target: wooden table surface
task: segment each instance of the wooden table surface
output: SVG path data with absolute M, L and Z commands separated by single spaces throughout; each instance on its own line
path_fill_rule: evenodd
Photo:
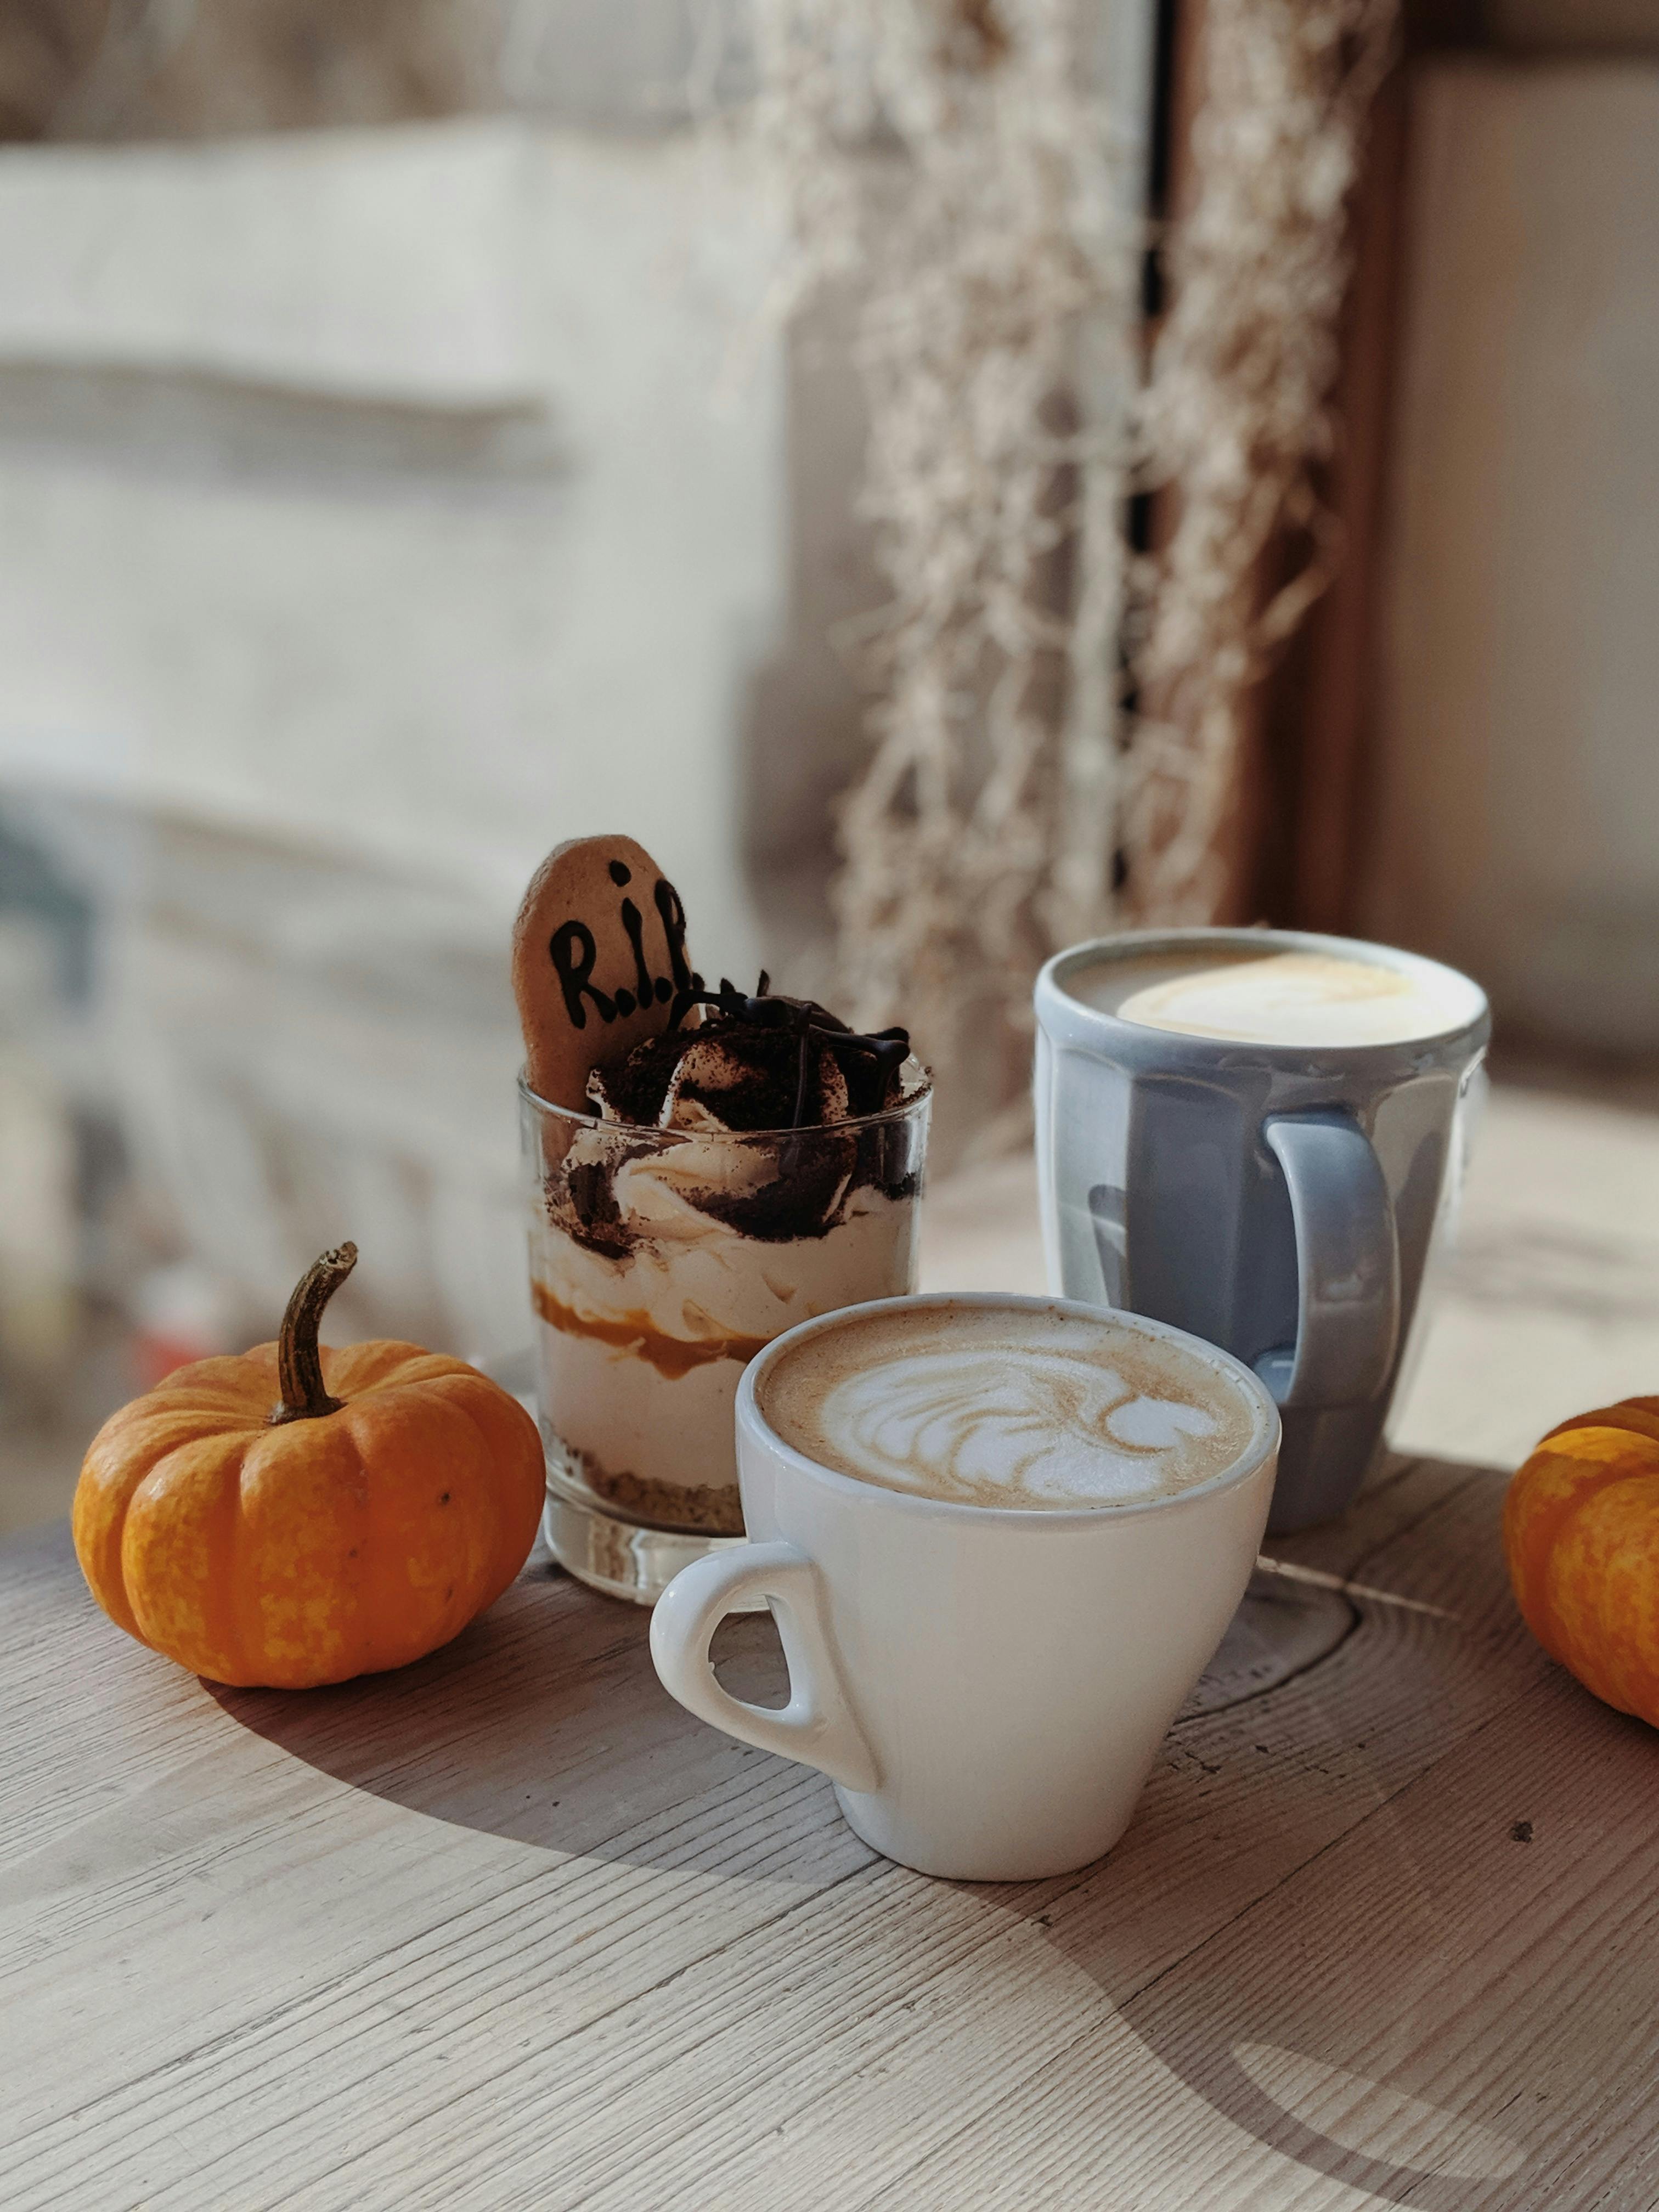
M 0 1903 L 5 2206 L 30 2207 L 879 2207 L 1644 2206 L 1659 2198 L 1651 2084 L 1659 2047 L 1659 1760 L 1651 1731 L 1600 1708 L 1541 1657 L 1516 1620 L 1496 1558 L 1500 1478 L 1465 1466 L 1398 1462 L 1339 1529 L 1274 1547 L 1317 1580 L 1260 1574 L 1220 1656 L 1169 1740 L 1136 1820 L 1110 1858 L 1083 1874 L 1028 1886 L 953 1887 L 886 1864 L 851 1837 L 822 1778 L 703 1729 L 665 1697 L 649 1667 L 644 1618 L 534 1564 L 498 1607 L 447 1650 L 404 1673 L 307 1695 L 214 1690 L 130 1643 L 92 1607 L 60 1527 L 0 1554 L 7 1737 Z M 726 1679 L 751 1696 L 781 1678 L 768 1620 L 729 1624 Z
M 503 1601 L 447 1650 L 402 1673 L 306 1695 L 214 1689 L 130 1642 L 92 1606 L 60 1524 L 1 1549 L 0 2201 L 6 2212 L 259 2208 L 763 2208 L 1149 2212 L 1369 2205 L 1624 2212 L 1659 2204 L 1659 2127 L 1650 2116 L 1659 2043 L 1659 1737 L 1598 1705 L 1541 1656 L 1515 1616 L 1497 1547 L 1504 1474 L 1480 1464 L 1396 1458 L 1338 1527 L 1280 1541 L 1164 1752 L 1129 1832 L 1106 1862 L 1032 1886 L 950 1886 L 888 1865 L 851 1837 L 822 1778 L 702 1728 L 657 1686 L 641 1613 L 591 1595 L 535 1560 Z M 769 1620 L 722 1630 L 724 1678 L 751 1697 L 783 1680 Z

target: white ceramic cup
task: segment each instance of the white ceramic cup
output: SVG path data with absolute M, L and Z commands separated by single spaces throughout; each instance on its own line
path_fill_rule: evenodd
M 749 1543 L 685 1568 L 659 1599 L 650 1629 L 653 1658 L 664 1686 L 691 1712 L 740 1740 L 823 1771 L 854 1832 L 884 1855 L 931 1875 L 996 1881 L 1069 1872 L 1105 1853 L 1123 1832 L 1168 1726 L 1215 1651 L 1245 1589 L 1267 1520 L 1279 1441 L 1279 1415 L 1265 1387 L 1240 1361 L 1166 1324 L 1073 1301 L 991 1294 L 932 1294 L 848 1310 L 865 1313 L 918 1306 L 1034 1309 L 1086 1317 L 1103 1336 L 1176 1342 L 1238 1395 L 1252 1420 L 1249 1443 L 1231 1466 L 1199 1485 L 1152 1502 L 1082 1510 L 992 1509 L 893 1491 L 818 1465 L 770 1430 L 757 1401 L 767 1371 L 804 1340 L 846 1321 L 846 1311 L 803 1323 L 774 1341 L 746 1369 L 735 1410 L 739 1479 Z M 771 1606 L 788 1665 L 792 1693 L 785 1707 L 767 1709 L 732 1697 L 714 1679 L 708 1646 L 721 1618 L 760 1596 Z

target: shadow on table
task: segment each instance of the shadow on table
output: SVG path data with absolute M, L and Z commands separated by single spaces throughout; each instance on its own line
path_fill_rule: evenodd
M 739 1875 L 757 1850 L 765 1856 L 767 1874 L 822 1880 L 826 1850 L 853 1863 L 874 1856 L 843 1827 L 826 1778 L 740 1744 L 690 1716 L 661 1688 L 649 1656 L 647 1611 L 589 1591 L 537 1558 L 494 1608 L 447 1646 L 410 1667 L 326 1688 L 296 1692 L 206 1686 L 235 1722 L 337 1780 L 429 1816 L 550 1850 Z M 1207 1711 L 1250 1695 L 1318 1660 L 1351 1626 L 1351 1607 L 1328 1593 L 1267 1583 L 1252 1593 L 1188 1710 Z M 765 1613 L 727 1617 L 713 1646 L 720 1680 L 734 1694 L 763 1705 L 787 1700 L 787 1674 L 773 1620 Z
M 1329 2183 L 1422 2212 L 1541 2212 L 1547 2205 L 1595 2203 L 1611 2212 L 1646 2212 L 1659 2198 L 1652 2137 L 1632 2124 L 1632 2054 L 1659 2028 L 1652 1946 L 1636 1935 L 1613 1956 L 1592 1931 L 1608 1910 L 1577 1854 L 1574 1814 L 1583 1817 L 1583 1775 L 1564 1767 L 1525 1790 L 1531 1821 L 1492 1818 L 1455 1869 L 1411 1817 L 1383 1805 L 1334 1848 L 1331 1881 L 1297 1877 L 1253 1905 L 1168 1972 L 1127 1993 L 1107 1911 L 1070 1927 L 1051 1907 L 1046 1940 L 1110 1996 L 1117 2017 L 1156 2062 L 1236 2129 Z M 1564 1679 L 1553 1702 L 1633 1805 L 1651 1790 L 1653 1747 L 1638 1723 L 1578 1709 L 1586 1702 Z M 1625 2137 L 1630 2166 L 1604 2162 L 1594 2188 L 1572 2185 L 1591 2150 Z M 1498 1935 L 1528 1929 L 1554 1965 L 1540 1969 L 1526 1957 L 1531 1945 Z M 1589 1941 L 1595 1963 L 1572 1960 L 1578 1940 Z
M 541 1848 L 732 1875 L 823 1881 L 827 1856 L 854 1864 L 872 1856 L 842 1828 L 826 1780 L 738 1743 L 692 1718 L 660 1686 L 649 1658 L 646 1610 L 593 1594 L 538 1559 L 490 1611 L 446 1648 L 407 1668 L 324 1689 L 299 1692 L 208 1686 L 237 1723 L 335 1779 L 424 1814 Z M 735 1617 L 722 1626 L 714 1648 L 720 1678 L 735 1693 L 763 1704 L 787 1698 L 787 1676 L 770 1615 Z
M 1054 1883 L 982 1893 L 1040 1927 L 1048 1945 L 1091 1978 L 1151 2057 L 1237 2129 L 1328 2181 L 1424 2212 L 1531 2212 L 1568 2201 L 1637 2212 L 1659 2202 L 1659 2148 L 1630 2124 L 1632 2055 L 1659 2033 L 1659 1990 L 1645 1905 L 1659 1863 L 1650 1814 L 1655 1776 L 1654 1732 L 1599 1705 L 1544 1657 L 1520 1625 L 1507 1589 L 1498 1533 L 1505 1480 L 1494 1469 L 1427 1468 L 1438 1489 L 1425 1511 L 1412 1509 L 1346 1589 L 1260 1577 L 1122 1841 L 1100 1867 Z M 1238 1694 L 1248 1675 L 1268 1695 Z
M 1427 2212 L 1535 2212 L 1565 2172 L 1546 2159 L 1618 2134 L 1632 2049 L 1659 2029 L 1650 1944 L 1591 1939 L 1620 1868 L 1646 1850 L 1644 1899 L 1659 1872 L 1659 1845 L 1631 1831 L 1630 1808 L 1651 1802 L 1652 1733 L 1598 1706 L 1544 1662 L 1513 1619 L 1496 1538 L 1502 1484 L 1477 1470 L 1442 1470 L 1356 1583 L 1258 1576 L 1121 1844 L 1098 1867 L 1056 1882 L 941 1891 L 1022 1919 L 1098 1987 L 1151 2057 L 1244 2134 L 1328 2181 Z M 819 1885 L 868 1863 L 820 1778 L 737 1744 L 683 1712 L 655 1680 L 643 1611 L 601 1599 L 538 1565 L 453 1646 L 399 1673 L 305 1694 L 216 1690 L 234 1720 L 337 1780 L 426 1814 L 536 1846 L 740 1880 L 765 1876 Z M 786 1679 L 770 1620 L 728 1621 L 719 1655 L 723 1680 L 739 1696 L 781 1702 Z M 1651 2201 L 1638 2192 L 1598 2198 L 1614 2212 Z M 1577 1940 L 1595 1951 L 1594 1971 L 1572 1966 Z M 1455 1613 L 1444 1604 L 1446 1575 L 1462 1576 Z

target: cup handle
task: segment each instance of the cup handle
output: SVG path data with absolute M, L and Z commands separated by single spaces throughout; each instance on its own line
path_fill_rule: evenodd
M 1294 1347 L 1264 1352 L 1255 1364 L 1280 1407 L 1334 1407 L 1364 1403 L 1380 1395 L 1392 1369 L 1400 1328 L 1400 1269 L 1396 1226 L 1389 1190 L 1370 1142 L 1352 1116 L 1337 1109 L 1267 1118 L 1262 1133 L 1284 1172 L 1292 1213 L 1297 1264 L 1297 1334 Z
M 813 1562 L 787 1541 L 755 1542 L 698 1559 L 680 1571 L 664 1590 L 653 1612 L 649 1639 L 654 1667 L 665 1689 L 694 1715 L 744 1742 L 817 1768 L 854 1793 L 870 1793 L 880 1784 L 877 1762 L 851 1711 L 829 1638 L 822 1577 Z M 753 1595 L 766 1598 L 776 1620 L 789 1671 L 790 1702 L 781 1709 L 758 1706 L 731 1696 L 715 1680 L 708 1653 L 714 1630 L 742 1598 Z

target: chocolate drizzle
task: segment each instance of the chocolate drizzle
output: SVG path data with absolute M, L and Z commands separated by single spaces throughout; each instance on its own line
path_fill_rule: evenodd
M 768 973 L 761 970 L 756 995 L 744 994 L 724 976 L 717 992 L 708 992 L 696 977 L 676 995 L 671 1012 L 668 1035 L 681 1034 L 686 1015 L 695 1005 L 714 1009 L 716 1019 L 790 1041 L 796 1072 L 794 1099 L 787 1126 L 796 1128 L 824 1117 L 806 1114 L 815 1054 L 827 1054 L 835 1060 L 846 1081 L 850 1102 L 855 1085 L 860 1094 L 872 1094 L 872 1103 L 854 1105 L 843 1119 L 879 1111 L 891 1098 L 899 1069 L 910 1051 L 908 1032 L 900 1026 L 866 1035 L 856 1033 L 820 1003 L 770 993 Z
M 920 1188 L 919 1166 L 912 1162 L 913 1135 L 902 1121 L 853 1127 L 807 1128 L 775 1138 L 772 1178 L 744 1188 L 716 1184 L 679 1189 L 685 1202 L 741 1236 L 766 1244 L 821 1239 L 842 1224 L 856 1192 L 869 1189 L 894 1202 L 914 1199 Z M 651 1151 L 635 1133 L 612 1123 L 606 1127 L 603 1158 L 567 1161 L 544 1184 L 544 1197 L 549 1223 L 574 1243 L 607 1259 L 623 1261 L 649 1234 L 618 1206 L 614 1180 L 623 1165 Z M 750 1144 L 765 1140 L 746 1133 Z
M 621 1216 L 614 1189 L 615 1163 L 597 1161 L 568 1162 L 564 1176 L 564 1195 L 570 1218 L 565 1224 L 572 1237 L 589 1249 L 610 1257 L 623 1258 L 632 1248 L 634 1237 Z
M 756 995 L 743 994 L 724 978 L 718 991 L 708 991 L 696 975 L 676 994 L 667 1030 L 640 1043 L 617 1065 L 595 1068 L 587 1091 L 606 1119 L 642 1126 L 766 1132 L 832 1126 L 878 1114 L 896 1101 L 909 1038 L 902 1028 L 861 1036 L 817 1002 L 771 994 L 764 970 Z M 695 1006 L 704 1010 L 702 1021 L 688 1030 L 685 1018 Z
M 686 1202 L 744 1236 L 768 1243 L 826 1236 L 843 1218 L 854 1193 L 868 1188 L 896 1200 L 913 1195 L 917 1185 L 908 1126 L 878 1118 L 903 1098 L 909 1037 L 902 1028 L 860 1036 L 818 1002 L 774 994 L 763 970 L 755 994 L 743 994 L 725 978 L 716 992 L 690 974 L 676 993 L 667 1030 L 643 1040 L 616 1064 L 594 1067 L 587 1089 L 608 1132 L 602 1158 L 568 1162 L 559 1188 L 549 1190 L 549 1213 L 566 1232 L 590 1249 L 620 1259 L 639 1237 L 616 1199 L 615 1176 L 626 1161 L 649 1149 L 655 1132 L 754 1139 L 751 1170 L 697 1189 L 679 1185 Z M 694 1007 L 702 1018 L 686 1026 Z

